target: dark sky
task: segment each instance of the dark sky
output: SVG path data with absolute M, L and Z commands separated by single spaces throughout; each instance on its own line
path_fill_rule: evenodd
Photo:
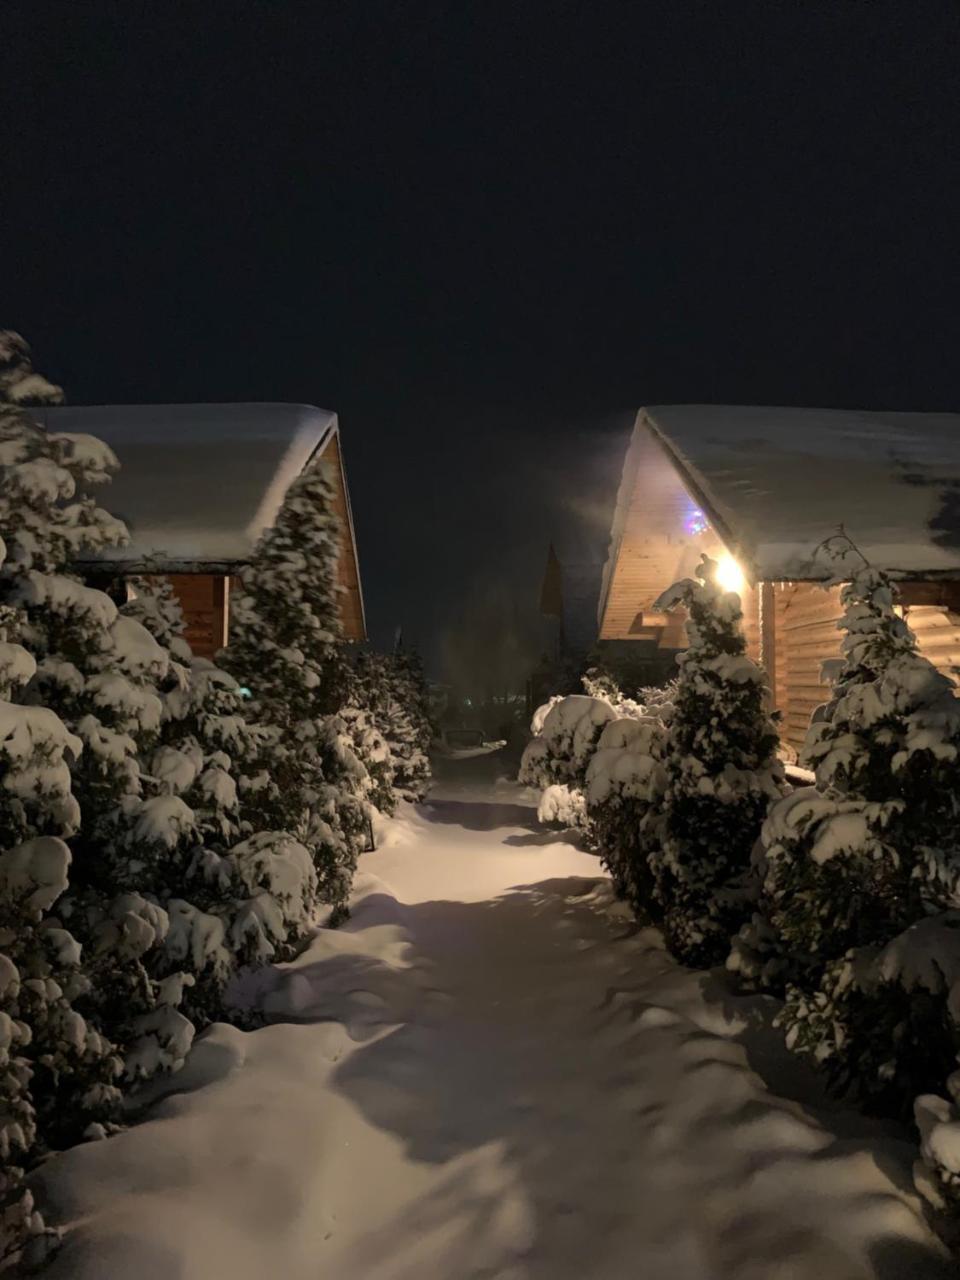
M 960 409 L 960 4 L 955 0 L 698 0 L 562 2 L 315 0 L 311 3 L 7 1 L 0 7 L 1 321 L 31 339 L 41 368 L 64 383 L 72 403 L 272 399 L 316 403 L 340 412 L 355 507 L 370 622 L 382 641 L 398 621 L 425 643 L 453 617 L 464 590 L 493 573 L 531 581 L 568 504 L 591 499 L 604 468 L 611 475 L 632 410 L 645 403 L 704 401 L 927 409 Z

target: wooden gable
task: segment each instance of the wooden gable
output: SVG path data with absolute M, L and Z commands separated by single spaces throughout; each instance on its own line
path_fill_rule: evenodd
M 329 464 L 335 492 L 333 506 L 341 527 L 341 543 L 338 570 L 341 622 L 345 639 L 352 642 L 363 642 L 366 638 L 365 613 L 359 574 L 359 567 L 352 514 L 338 433 L 334 432 L 323 450 L 322 457 Z

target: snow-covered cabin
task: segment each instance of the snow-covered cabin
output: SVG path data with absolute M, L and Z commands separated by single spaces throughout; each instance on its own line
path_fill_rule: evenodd
M 104 506 L 127 523 L 131 541 L 76 566 L 90 575 L 163 574 L 171 579 L 185 611 L 188 638 L 195 652 L 208 657 L 225 643 L 228 635 L 231 580 L 249 560 L 259 536 L 274 520 L 290 484 L 308 464 L 321 459 L 335 487 L 335 509 L 341 524 L 340 580 L 342 625 L 347 640 L 365 640 L 365 619 L 354 528 L 336 414 L 310 406 L 277 403 L 86 406 L 47 407 L 33 410 L 51 430 L 89 433 L 105 441 L 118 456 L 121 471 L 98 497 Z
M 842 528 L 868 560 L 900 578 L 901 601 L 924 654 L 948 673 L 960 662 L 960 414 L 923 414 L 750 407 L 681 405 L 645 408 L 638 414 L 624 464 L 600 595 L 598 618 L 600 642 L 634 641 L 664 650 L 685 645 L 681 617 L 654 613 L 651 606 L 667 585 L 692 573 L 702 551 L 720 560 L 722 578 L 742 594 L 749 651 L 767 667 L 788 756 L 800 747 L 812 712 L 828 693 L 819 673 L 821 662 L 839 652 L 839 588 L 817 585 L 839 574 L 822 545 Z M 849 564 L 861 563 L 851 550 Z

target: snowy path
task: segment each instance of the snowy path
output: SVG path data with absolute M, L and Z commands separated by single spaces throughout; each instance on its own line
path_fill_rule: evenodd
M 908 1185 L 912 1147 L 856 1116 L 823 1106 L 812 1083 L 783 1052 L 763 1001 L 731 997 L 721 976 L 687 974 L 666 956 L 654 931 L 637 931 L 610 899 L 595 859 L 538 831 L 519 789 L 488 784 L 484 789 L 438 789 L 429 805 L 390 825 L 385 845 L 363 859 L 356 912 L 347 930 L 322 933 L 301 960 L 275 977 L 265 1003 L 281 1021 L 251 1034 L 216 1026 L 197 1046 L 172 1095 L 154 1105 L 144 1123 L 114 1139 L 75 1150 L 47 1166 L 48 1194 L 77 1225 L 51 1273 L 72 1280 L 260 1280 L 481 1280 L 627 1280 L 843 1280 L 954 1275 L 922 1221 Z M 769 1094 L 760 1077 L 777 1082 L 782 1096 Z

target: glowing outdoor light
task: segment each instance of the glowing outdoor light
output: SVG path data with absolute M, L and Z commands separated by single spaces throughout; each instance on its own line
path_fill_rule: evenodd
M 746 584 L 745 576 L 733 556 L 725 551 L 719 556 L 716 577 L 718 583 L 724 591 L 742 593 Z

